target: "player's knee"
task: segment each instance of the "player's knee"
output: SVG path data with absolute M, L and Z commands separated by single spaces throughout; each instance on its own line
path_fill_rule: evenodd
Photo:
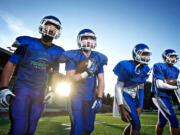
M 166 122 L 159 122 L 158 124 L 160 128 L 164 128 L 166 124 Z
M 138 118 L 136 121 L 135 119 L 132 123 L 131 121 L 132 127 L 132 129 L 135 130 L 139 131 L 141 128 L 140 120 Z

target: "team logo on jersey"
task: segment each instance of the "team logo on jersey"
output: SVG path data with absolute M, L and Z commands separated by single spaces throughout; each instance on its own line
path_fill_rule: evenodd
M 47 59 L 40 58 L 36 60 L 32 60 L 30 63 L 33 67 L 34 68 L 40 70 L 46 70 L 49 65 L 49 64 Z

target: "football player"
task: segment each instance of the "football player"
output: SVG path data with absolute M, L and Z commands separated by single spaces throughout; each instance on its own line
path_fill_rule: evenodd
M 154 64 L 153 69 L 153 76 L 152 91 L 153 97 L 152 99 L 154 103 L 158 109 L 158 120 L 156 128 L 156 135 L 162 135 L 163 131 L 163 129 L 168 121 L 170 125 L 170 129 L 171 135 L 180 135 L 180 133 L 178 129 L 179 127 L 178 120 L 173 110 L 171 103 L 172 98 L 172 94 L 173 92 L 178 90 L 179 86 L 176 83 L 179 73 L 179 69 L 173 65 L 179 60 L 178 54 L 175 51 L 171 49 L 168 49 L 164 51 L 162 55 L 164 62 L 165 63 L 158 63 Z M 172 82 L 168 81 L 168 79 L 171 79 Z M 174 80 L 174 84 L 173 82 Z
M 47 16 L 42 19 L 39 27 L 39 31 L 42 35 L 40 39 L 32 37 L 27 36 L 23 36 L 16 38 L 16 40 L 12 46 L 17 48 L 16 50 L 7 63 L 4 68 L 1 79 L 0 104 L 5 107 L 9 106 L 8 96 L 12 96 L 9 109 L 10 107 L 9 114 L 10 112 L 11 126 L 10 133 L 8 134 L 15 135 L 33 135 L 35 131 L 40 117 L 43 111 L 44 105 L 44 97 L 47 85 L 47 82 L 49 71 L 53 69 L 53 75 L 54 77 L 58 76 L 59 66 L 59 58 L 64 50 L 64 49 L 52 43 L 53 39 L 56 39 L 60 37 L 60 32 L 62 28 L 61 23 L 59 19 L 53 16 Z M 17 72 L 17 76 L 15 82 L 14 87 L 12 91 L 8 88 L 8 84 L 11 77 L 16 66 L 18 67 Z
M 75 50 L 66 51 L 61 55 L 67 60 L 66 67 L 66 73 L 67 77 L 71 78 L 76 84 L 71 94 L 71 113 L 70 117 L 71 121 L 71 130 L 70 134 L 73 135 L 88 135 L 94 130 L 95 112 L 99 110 L 102 105 L 102 101 L 104 89 L 104 71 L 103 66 L 107 64 L 107 57 L 101 53 L 96 51 L 91 50 L 96 48 L 96 38 L 95 34 L 92 30 L 88 29 L 84 29 L 79 32 L 79 33 L 77 37 L 77 42 L 79 49 Z M 84 60 L 88 59 L 89 58 L 93 58 L 93 61 L 89 60 L 85 66 L 87 67 L 86 70 L 81 72 L 77 72 L 77 66 Z M 97 98 L 96 95 L 96 88 L 97 90 Z M 95 85 L 98 84 L 98 86 Z
M 117 82 L 115 86 L 115 95 L 114 106 L 115 108 L 116 106 L 118 113 L 120 109 L 121 115 L 121 119 L 126 122 L 130 122 L 130 123 L 125 129 L 123 134 L 126 135 L 139 135 L 141 126 L 140 125 L 140 121 L 139 117 L 143 107 L 144 88 L 144 84 L 148 78 L 150 73 L 150 68 L 148 67 L 148 63 L 150 60 L 151 56 L 151 52 L 148 46 L 144 44 L 137 44 L 134 48 L 132 52 L 133 58 L 133 60 L 127 60 L 121 61 L 117 64 L 113 70 L 115 74 L 118 78 Z M 113 111 L 116 111 L 115 110 L 113 107 Z M 137 101 L 138 98 L 138 103 Z

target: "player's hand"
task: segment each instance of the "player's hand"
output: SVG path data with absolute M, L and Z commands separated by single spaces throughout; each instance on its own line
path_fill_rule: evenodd
M 14 97 L 16 96 L 11 92 L 12 91 L 7 88 L 0 88 L 1 92 L 0 90 L 0 105 L 4 107 L 8 107 L 10 102 L 10 100 L 13 96 Z
M 94 61 L 92 63 L 89 59 L 87 67 L 87 72 L 89 75 L 90 76 L 94 74 L 97 70 L 97 62 L 94 58 Z
M 48 104 L 52 104 L 53 103 L 54 93 L 55 92 L 50 92 L 45 96 L 44 101 L 44 103 Z
M 136 110 L 138 114 L 139 117 L 143 109 L 142 107 L 138 107 Z
M 130 122 L 128 121 L 132 120 L 129 114 L 125 109 L 123 105 L 120 105 L 121 117 L 121 119 L 125 122 Z
M 94 102 L 92 106 L 92 109 L 96 112 L 101 108 L 102 104 L 102 99 L 101 98 L 97 98 Z

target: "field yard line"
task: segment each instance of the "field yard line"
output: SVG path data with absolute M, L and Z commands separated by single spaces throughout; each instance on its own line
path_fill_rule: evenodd
M 65 126 L 71 126 L 70 123 L 63 123 L 60 125 Z
M 116 126 L 114 125 L 119 126 L 126 126 L 129 124 L 109 124 L 105 122 L 99 121 L 95 121 L 95 124 L 108 125 Z M 70 125 L 70 123 L 62 123 L 61 121 L 50 121 L 52 122 L 61 123 L 63 124 L 60 125 L 69 127 Z M 157 125 L 149 124 L 150 125 L 145 124 L 141 124 L 142 127 L 154 127 Z M 40 120 L 43 121 L 49 121 L 47 120 Z
M 129 124 L 109 124 L 105 122 L 97 121 L 95 121 L 95 124 L 100 124 L 104 125 L 102 124 L 107 125 L 116 125 L 125 126 Z M 157 126 L 152 124 L 151 125 L 141 124 L 141 126 L 148 127 L 153 126 Z

